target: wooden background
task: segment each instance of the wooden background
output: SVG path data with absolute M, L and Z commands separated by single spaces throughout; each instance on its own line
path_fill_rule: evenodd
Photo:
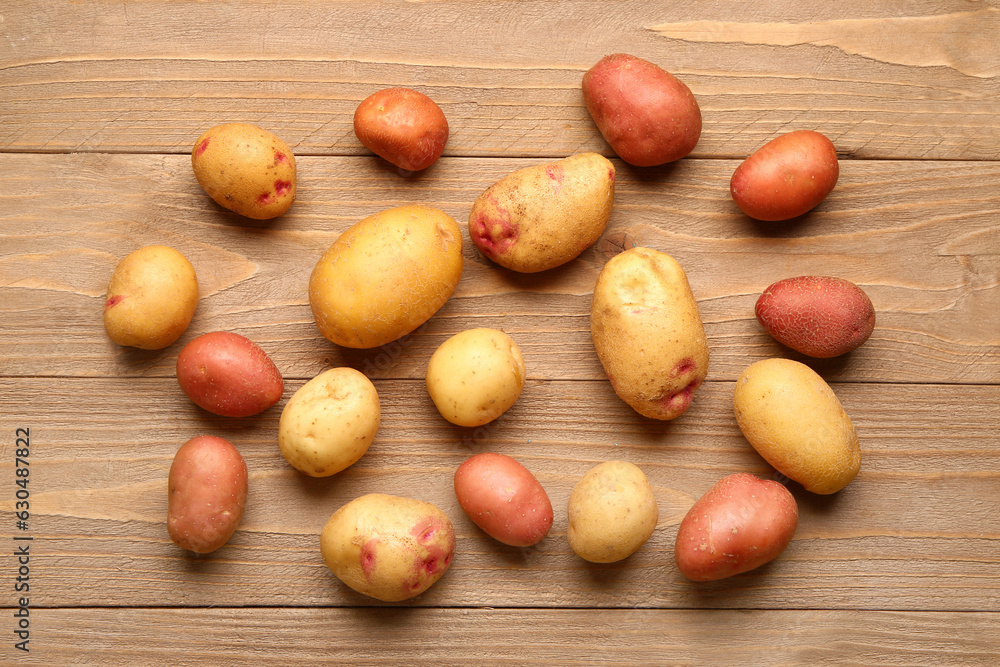
M 187 0 L 8 0 L 0 8 L 0 551 L 14 552 L 15 428 L 31 428 L 30 654 L 14 650 L 16 557 L 0 555 L 0 664 L 399 664 L 997 665 L 1000 655 L 1000 12 L 998 0 L 843 0 L 837 3 L 487 0 L 218 2 Z M 669 166 L 640 170 L 618 161 L 616 204 L 607 233 L 670 253 L 685 267 L 702 312 L 712 353 L 709 376 L 688 413 L 670 424 L 643 419 L 613 395 L 588 336 L 590 294 L 611 245 L 601 241 L 570 264 L 541 275 L 516 275 L 484 260 L 466 236 L 464 276 L 452 299 L 421 330 L 370 352 L 339 349 L 319 336 L 309 311 L 305 284 L 315 261 L 344 228 L 383 208 L 417 201 L 438 206 L 464 225 L 477 194 L 512 170 L 588 150 L 614 157 L 582 105 L 580 78 L 603 54 L 623 51 L 654 61 L 687 82 L 701 105 L 705 128 L 693 155 Z M 746 365 L 775 355 L 805 360 L 830 382 L 860 432 L 864 464 L 855 482 L 834 497 L 817 497 L 791 485 L 802 515 L 796 538 L 780 559 L 752 573 L 705 585 L 685 581 L 672 562 L 675 530 L 689 506 L 721 476 L 742 471 L 774 475 L 741 436 L 732 413 L 732 383 Z M 412 601 L 389 607 L 353 593 L 327 572 L 318 553 L 318 531 L 339 505 L 371 490 L 426 499 L 450 514 L 459 537 L 454 565 L 438 584 Z M 383 425 L 367 456 L 334 479 L 307 479 L 286 465 L 275 443 L 281 405 L 306 380 L 334 365 L 350 365 L 370 375 L 382 397 Z M 298 198 L 288 215 L 260 224 L 223 210 L 204 196 L 190 170 L 189 151 L 203 130 L 229 120 L 257 123 L 284 138 L 298 156 Z M 100 319 L 105 290 L 114 265 L 133 249 L 158 242 L 180 249 L 195 265 L 203 292 L 194 321 L 180 341 L 158 353 L 121 348 L 108 341 Z M 225 548 L 198 558 L 172 545 L 165 530 L 167 469 L 181 442 L 204 433 L 226 436 L 242 451 L 250 470 L 250 501 L 240 529 Z M 877 329 L 863 348 L 836 360 L 810 361 L 770 340 L 755 321 L 752 304 L 771 281 L 802 274 L 837 275 L 860 284 L 877 307 Z M 475 430 L 451 426 L 438 416 L 422 384 L 427 357 L 450 335 L 477 325 L 504 329 L 522 346 L 530 378 L 518 403 L 499 421 Z M 841 158 L 841 181 L 825 203 L 793 223 L 756 223 L 738 212 L 727 189 L 738 162 L 767 140 L 794 129 L 816 129 L 833 139 Z M 576 480 L 594 464 L 613 458 L 638 463 L 656 488 L 661 520 L 650 542 L 617 565 L 588 565 L 567 547 L 565 503 Z M 214 329 L 240 332 L 266 349 L 287 378 L 284 401 L 255 419 L 225 419 L 198 409 L 181 394 L 174 377 L 175 356 L 189 339 Z M 450 484 L 457 464 L 482 451 L 500 451 L 524 462 L 546 487 L 557 513 L 550 535 L 533 549 L 505 547 L 483 535 L 461 512 Z M 369 93 L 393 85 L 414 87 L 439 102 L 452 128 L 445 156 L 423 174 L 407 177 L 363 149 L 352 132 L 353 109 Z

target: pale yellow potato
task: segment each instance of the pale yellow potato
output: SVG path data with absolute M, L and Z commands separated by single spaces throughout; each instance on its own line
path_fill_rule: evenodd
M 103 314 L 104 323 L 108 336 L 117 344 L 152 350 L 163 349 L 177 340 L 189 326 L 197 306 L 199 294 L 195 269 L 183 254 L 168 246 L 154 245 L 141 248 L 128 255 L 118 264 L 111 277 L 106 296 Z
M 461 277 L 463 263 L 461 230 L 455 220 L 441 210 L 421 205 L 409 205 L 386 210 L 366 218 L 346 230 L 315 265 L 309 284 L 310 305 L 318 328 L 327 339 L 339 345 L 352 348 L 371 348 L 386 344 L 411 332 L 429 319 L 451 296 Z
M 852 481 L 859 471 L 861 462 L 860 444 L 855 428 L 830 386 L 812 369 L 797 361 L 774 358 L 756 362 L 743 371 L 736 383 L 734 394 L 734 406 L 737 422 L 748 441 L 775 469 L 817 494 L 830 494 L 839 491 Z
M 461 332 L 448 339 L 432 355 L 426 370 L 426 384 L 428 392 L 442 416 L 455 425 L 471 427 L 482 425 L 494 420 L 509 409 L 517 400 L 523 388 L 525 377 L 525 366 L 519 347 L 508 335 L 495 329 L 479 328 Z
M 585 474 L 573 489 L 568 502 L 568 540 L 573 551 L 583 559 L 598 563 L 607 563 L 622 560 L 637 551 L 653 534 L 658 520 L 658 508 L 652 488 L 643 472 L 631 462 L 612 461 L 597 465 Z
M 404 497 L 373 493 L 355 499 L 338 509 L 325 524 L 320 537 L 321 553 L 326 566 L 345 584 L 356 591 L 379 600 L 394 602 L 411 598 L 423 592 L 440 579 L 452 562 L 456 543 L 453 525 L 447 515 L 431 503 Z
M 295 392 L 284 408 L 279 421 L 278 443 L 282 454 L 293 467 L 313 477 L 325 477 L 333 475 L 352 465 L 365 454 L 375 437 L 380 425 L 380 404 L 376 389 L 365 375 L 352 368 L 342 367 L 330 369 L 319 374 Z

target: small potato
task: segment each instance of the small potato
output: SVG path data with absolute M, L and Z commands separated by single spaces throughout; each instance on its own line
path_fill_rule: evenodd
M 446 117 L 436 103 L 424 94 L 407 88 L 397 87 L 380 90 L 363 100 L 356 109 L 354 116 L 354 131 L 360 142 L 370 150 L 399 168 L 409 171 L 418 171 L 429 167 L 441 156 L 449 135 L 449 127 Z
M 798 524 L 798 510 L 793 495 L 779 482 L 760 479 L 751 474 L 741 473 L 728 476 L 720 480 L 691 507 L 679 526 L 675 548 L 675 560 L 680 573 L 694 581 L 711 581 L 728 577 L 754 569 L 774 559 L 782 553 L 791 541 Z
M 610 161 L 597 153 L 585 153 L 572 156 L 555 163 L 532 166 L 513 172 L 491 186 L 474 202 L 469 219 L 469 236 L 484 255 L 503 267 L 523 273 L 540 272 L 565 264 L 578 256 L 602 235 L 610 218 L 614 199 L 615 168 Z
M 245 417 L 257 414 L 276 404 L 283 394 L 284 382 L 280 372 L 264 350 L 248 339 L 237 334 L 219 331 L 201 335 L 186 344 L 177 358 L 176 373 L 181 389 L 195 404 L 215 414 L 233 417 Z
M 619 53 L 605 56 L 584 75 L 582 85 L 585 104 L 603 137 L 623 160 L 635 166 L 648 167 L 675 161 L 689 154 L 698 142 L 702 127 L 700 108 L 694 96 L 685 84 L 655 64 L 631 55 Z
M 809 130 L 800 130 L 779 136 L 763 146 L 747 158 L 735 171 L 731 179 L 731 194 L 738 207 L 750 217 L 764 221 L 782 221 L 797 217 L 816 207 L 835 188 L 839 175 L 839 165 L 834 144 L 823 134 Z
M 349 348 L 371 348 L 381 346 L 411 332 L 429 319 L 449 298 L 460 280 L 463 264 L 461 231 L 455 220 L 441 210 L 421 205 L 409 205 L 386 210 L 362 220 L 345 231 L 316 264 L 310 278 L 309 287 L 310 304 L 318 329 L 330 341 Z
M 103 315 L 104 323 L 108 336 L 117 344 L 151 350 L 163 349 L 177 340 L 189 326 L 198 302 L 198 284 L 194 268 L 184 255 L 172 248 L 160 245 L 142 247 L 131 253 L 118 264 L 112 275 L 107 292 Z
M 456 471 L 454 478 L 455 493 L 461 507 L 473 522 L 491 537 L 507 545 L 518 547 L 527 547 L 538 543 L 549 533 L 553 520 L 553 510 L 545 490 L 530 471 L 513 458 L 495 453 L 484 453 L 469 457 Z
M 447 515 L 431 503 L 403 497 L 374 493 L 357 498 L 338 509 L 325 524 L 320 537 L 322 557 L 328 568 L 345 584 L 356 591 L 379 600 L 394 602 L 418 596 L 441 578 L 452 562 L 456 543 L 453 525 Z
M 495 329 L 481 328 L 464 331 L 451 337 L 434 352 L 427 366 L 426 377 L 427 390 L 442 416 L 455 425 L 471 427 L 483 425 L 495 419 L 508 410 L 518 399 L 525 381 L 525 366 L 519 347 L 508 335 Z
M 636 465 L 623 461 L 613 461 L 600 464 L 586 473 L 573 489 L 568 502 L 568 540 L 573 551 L 582 558 L 591 562 L 606 563 L 622 560 L 637 551 L 652 535 L 658 520 L 658 508 L 652 488 L 642 471 Z
M 287 144 L 275 135 L 259 127 L 244 123 L 230 123 L 213 127 L 199 137 L 192 151 L 192 166 L 197 180 L 208 195 L 221 206 L 249 218 L 261 220 L 270 219 L 283 214 L 291 207 L 296 195 L 296 169 L 295 158 Z
M 804 364 L 792 360 L 775 358 L 759 361 L 746 368 L 737 380 L 734 393 L 734 408 L 738 425 L 748 441 L 767 462 L 784 475 L 802 484 L 806 490 L 819 494 L 832 494 L 842 489 L 854 479 L 860 469 L 861 457 L 859 441 L 854 426 L 831 388 L 817 373 Z
M 248 475 L 245 461 L 236 448 L 227 440 L 212 436 L 198 436 L 184 443 L 175 454 L 168 476 L 168 532 L 172 541 L 180 547 L 199 553 L 209 553 L 223 546 L 237 529 L 245 508 L 248 489 Z
M 870 337 L 875 325 L 875 311 L 872 303 L 863 290 L 853 283 L 839 278 L 816 276 L 802 276 L 781 280 L 769 286 L 757 300 L 755 308 L 756 317 L 765 330 L 779 342 L 803 354 L 817 358 L 829 358 L 841 355 L 856 349 Z
M 344 367 L 330 369 L 319 374 L 295 392 L 284 408 L 279 421 L 278 443 L 281 453 L 291 465 L 305 474 L 315 477 L 331 476 L 354 464 L 367 452 L 380 426 L 380 404 L 376 389 L 367 377 L 355 369 Z

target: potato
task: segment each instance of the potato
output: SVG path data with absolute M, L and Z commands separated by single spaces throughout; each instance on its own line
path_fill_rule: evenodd
M 190 341 L 177 356 L 176 373 L 180 387 L 195 404 L 215 414 L 233 417 L 245 417 L 257 414 L 276 404 L 283 394 L 284 382 L 280 372 L 264 350 L 247 338 L 233 333 L 219 331 L 204 334 Z
M 462 509 L 474 523 L 491 537 L 507 545 L 518 547 L 527 547 L 538 543 L 549 533 L 553 520 L 553 510 L 545 490 L 530 471 L 513 458 L 495 453 L 482 453 L 470 457 L 455 471 L 454 484 L 456 496 Z
M 674 419 L 688 410 L 695 392 L 707 375 L 709 354 L 706 337 L 697 304 L 683 270 L 673 257 L 650 248 L 634 247 L 610 259 L 599 275 L 594 291 L 591 310 L 591 329 L 593 342 L 599 358 L 616 393 L 636 411 L 647 417 L 663 420 Z
M 859 472 L 861 461 L 859 440 L 854 427 L 831 388 L 817 373 L 804 364 L 792 360 L 775 358 L 756 362 L 743 371 L 736 383 L 734 394 L 734 406 L 737 422 L 745 437 L 767 462 L 784 475 L 800 483 L 809 491 L 819 494 L 833 494 L 848 485 Z
M 309 284 L 310 305 L 318 328 L 327 339 L 339 345 L 352 348 L 371 348 L 386 344 L 411 332 L 429 319 L 451 296 L 461 277 L 463 263 L 461 230 L 454 219 L 438 209 L 420 205 L 409 205 L 386 210 L 366 218 L 346 230 L 315 265 Z
M 863 290 L 853 283 L 839 278 L 819 276 L 799 276 L 778 281 L 766 288 L 756 302 L 755 313 L 758 320 L 767 332 L 781 343 L 803 354 L 818 358 L 829 358 L 841 355 L 856 349 L 870 337 L 875 325 L 875 311 L 872 303 Z
M 615 169 L 611 162 L 596 153 L 583 153 L 552 163 L 532 166 L 515 171 L 489 187 L 474 203 L 469 218 L 469 236 L 484 255 L 503 267 L 525 273 L 540 272 L 559 266 L 575 258 L 598 239 L 604 231 L 611 215 L 614 198 Z
M 213 127 L 200 136 L 195 143 L 191 156 L 194 173 L 200 185 L 213 200 L 225 208 L 252 219 L 265 220 L 282 215 L 291 207 L 296 195 L 296 165 L 294 155 L 286 143 L 270 132 L 254 125 L 243 123 L 230 123 Z
M 612 461 L 597 465 L 586 473 L 573 489 L 568 502 L 568 540 L 573 551 L 582 558 L 590 562 L 607 563 L 622 560 L 637 551 L 652 535 L 658 520 L 658 508 L 652 488 L 642 471 L 636 465 L 623 461 Z
M 358 592 L 383 601 L 395 602 L 415 597 L 429 588 L 447 571 L 452 561 L 456 543 L 453 525 L 447 515 L 431 503 L 403 497 L 373 493 L 355 499 L 338 509 L 325 524 L 321 534 L 321 554 L 326 565 L 343 583 Z
M 797 217 L 816 207 L 833 189 L 839 177 L 839 167 L 835 146 L 826 136 L 812 130 L 799 130 L 777 137 L 760 148 L 739 165 L 732 176 L 730 187 L 733 199 L 739 208 L 750 217 L 764 221 L 782 221 Z
M 712 486 L 690 509 L 681 523 L 676 537 L 675 560 L 678 568 L 685 577 L 694 581 L 711 581 L 728 577 L 754 569 L 774 559 L 782 553 L 791 541 L 798 524 L 798 509 L 793 496 L 782 484 L 745 473 L 726 476 Z
M 461 332 L 448 339 L 432 355 L 426 370 L 426 384 L 428 392 L 442 416 L 450 422 L 460 426 L 479 426 L 494 420 L 509 409 L 518 399 L 525 381 L 525 366 L 519 347 L 508 335 L 495 329 L 479 328 Z
M 689 154 L 698 142 L 702 127 L 701 113 L 695 97 L 685 84 L 655 64 L 631 55 L 618 53 L 606 56 L 585 73 L 582 84 L 584 102 L 603 137 L 624 161 L 639 167 L 653 166 L 675 161 Z
M 235 532 L 241 520 L 246 504 L 248 488 L 248 475 L 245 461 L 236 448 L 227 440 L 212 436 L 199 436 L 187 441 L 176 452 L 168 475 L 168 532 L 172 541 L 180 547 L 199 553 L 209 553 L 223 546 Z
M 279 422 L 278 442 L 281 453 L 291 465 L 305 474 L 315 477 L 331 476 L 354 464 L 367 452 L 380 426 L 380 404 L 376 388 L 365 375 L 351 367 L 331 368 L 319 374 L 296 391 L 283 409 Z
M 409 171 L 418 171 L 429 167 L 441 156 L 449 135 L 449 128 L 446 117 L 436 103 L 424 94 L 407 88 L 397 87 L 380 90 L 363 100 L 356 109 L 354 116 L 354 131 L 360 142 L 370 150 L 399 168 Z
M 154 245 L 141 248 L 131 253 L 118 264 L 111 277 L 106 296 L 103 314 L 104 323 L 108 336 L 117 344 L 152 350 L 163 349 L 177 340 L 189 326 L 199 301 L 198 283 L 194 268 L 184 255 L 169 246 Z

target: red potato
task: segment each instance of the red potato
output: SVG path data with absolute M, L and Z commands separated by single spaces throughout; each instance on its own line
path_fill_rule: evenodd
M 212 413 L 232 417 L 245 417 L 260 413 L 280 401 L 284 388 L 283 378 L 274 363 L 260 347 L 245 337 L 232 333 L 220 331 L 204 334 L 190 341 L 179 354 L 176 367 L 177 379 L 183 391 L 193 402 Z
M 549 533 L 553 520 L 553 509 L 545 490 L 529 470 L 513 458 L 495 453 L 485 453 L 469 457 L 456 471 L 454 480 L 455 492 L 461 507 L 473 522 L 494 539 L 511 546 L 524 547 L 537 544 Z
M 199 436 L 184 443 L 175 454 L 168 477 L 168 532 L 172 541 L 180 547 L 199 553 L 209 553 L 223 546 L 235 532 L 242 518 L 247 498 L 248 476 L 245 461 L 236 448 L 227 440 L 212 436 Z
M 711 581 L 728 577 L 754 569 L 774 559 L 782 553 L 791 541 L 798 524 L 798 509 L 793 496 L 782 484 L 745 473 L 739 473 L 722 478 L 693 505 L 682 521 L 677 533 L 675 555 L 677 567 L 684 576 L 694 581 Z
M 436 103 L 424 94 L 407 88 L 396 87 L 381 90 L 364 99 L 356 109 L 354 116 L 354 131 L 359 140 L 367 148 L 396 166 L 409 171 L 418 171 L 429 167 L 441 156 L 449 135 L 449 129 L 446 117 Z
M 756 317 L 765 330 L 779 342 L 803 354 L 817 358 L 829 358 L 841 355 L 856 349 L 870 337 L 875 325 L 875 310 L 867 294 L 854 283 L 839 278 L 819 276 L 801 276 L 781 280 L 767 287 L 757 301 L 755 308 Z
M 783 221 L 802 215 L 817 206 L 835 188 L 839 175 L 839 165 L 834 144 L 823 134 L 808 129 L 782 135 L 769 142 L 748 157 L 734 172 L 730 184 L 733 200 L 746 215 L 761 221 Z
M 693 94 L 685 84 L 655 64 L 631 55 L 619 53 L 605 56 L 584 75 L 582 85 L 585 104 L 603 137 L 624 161 L 639 167 L 654 166 L 678 160 L 691 152 L 699 140 L 702 127 L 700 108 Z

